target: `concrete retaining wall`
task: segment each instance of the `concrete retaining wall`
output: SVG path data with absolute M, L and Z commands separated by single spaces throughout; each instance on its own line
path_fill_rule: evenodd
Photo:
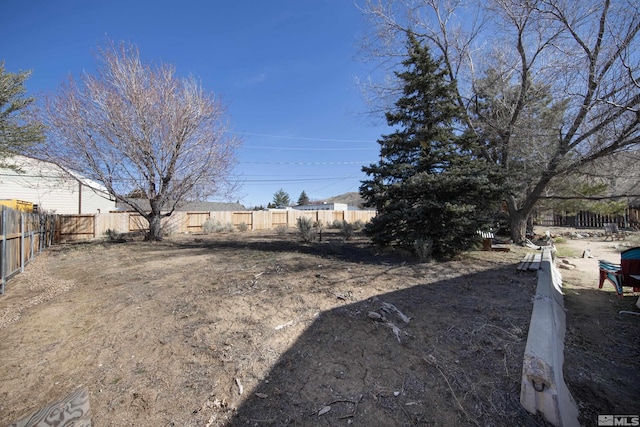
M 557 426 L 579 426 L 577 407 L 564 381 L 562 368 L 564 360 L 564 341 L 566 329 L 566 319 L 563 299 L 561 274 L 555 266 L 549 250 L 543 250 L 541 266 L 538 272 L 538 280 L 528 336 L 523 362 L 520 402 L 526 410 L 533 414 L 540 412 L 546 420 Z

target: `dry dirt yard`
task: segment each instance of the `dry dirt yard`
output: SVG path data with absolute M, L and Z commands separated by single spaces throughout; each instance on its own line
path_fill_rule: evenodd
M 321 243 L 301 244 L 295 234 L 240 232 L 207 236 L 175 236 L 160 243 L 133 241 L 122 243 L 100 242 L 58 245 L 43 253 L 7 285 L 5 295 L 0 297 L 0 425 L 7 425 L 83 386 L 89 389 L 93 426 L 392 426 L 437 425 L 528 426 L 545 425 L 541 417 L 528 414 L 519 404 L 522 362 L 536 281 L 534 272 L 516 272 L 516 264 L 528 250 L 514 246 L 510 252 L 469 252 L 449 263 L 418 263 L 397 254 L 380 253 L 361 236 L 346 242 L 326 232 Z M 597 290 L 597 258 L 619 259 L 619 244 L 632 244 L 633 235 L 626 242 L 602 243 L 602 236 L 559 243 L 559 254 L 578 268 L 564 271 L 568 329 L 565 352 L 565 378 L 581 412 L 581 424 L 595 426 L 598 414 L 640 414 L 640 316 L 618 315 L 619 310 L 634 310 L 638 295 L 617 298 L 610 285 Z M 383 315 L 396 327 L 370 318 L 370 311 Z M 594 258 L 580 258 L 586 248 Z

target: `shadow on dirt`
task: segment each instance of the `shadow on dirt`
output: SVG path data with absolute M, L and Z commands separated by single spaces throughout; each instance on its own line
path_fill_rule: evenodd
M 363 301 L 350 303 L 320 314 L 254 389 L 244 391 L 250 395 L 236 413 L 230 425 L 361 425 L 392 426 L 433 424 L 438 425 L 545 425 L 539 418 L 528 414 L 519 404 L 522 357 L 526 340 L 534 282 L 530 274 L 516 275 L 513 266 L 427 283 L 408 289 L 376 296 Z M 370 312 L 376 312 L 393 324 L 371 319 Z M 387 304 L 391 304 L 410 319 L 408 324 Z
M 388 253 L 376 255 L 376 249 L 363 241 L 343 243 L 338 239 L 309 244 L 272 236 L 264 237 L 243 236 L 192 237 L 155 244 L 140 243 L 141 249 L 123 263 L 127 285 L 133 279 L 138 280 L 139 301 L 153 301 L 162 289 L 174 289 L 172 280 L 179 282 L 199 267 L 198 286 L 181 288 L 182 295 L 169 294 L 161 318 L 174 317 L 178 329 L 162 337 L 164 347 L 184 341 L 188 346 L 190 363 L 181 363 L 176 370 L 193 395 L 219 397 L 216 416 L 231 417 L 230 426 L 294 425 L 329 426 L 343 425 L 384 426 L 426 425 L 546 425 L 540 417 L 528 414 L 519 404 L 521 369 L 536 282 L 534 272 L 518 273 L 508 259 L 486 254 L 470 253 L 461 262 L 420 264 Z M 622 298 L 598 289 L 568 288 L 565 297 L 568 328 L 565 349 L 565 379 L 579 406 L 582 425 L 596 425 L 598 414 L 640 414 L 639 317 L 618 314 L 618 310 L 632 310 L 638 295 Z M 134 276 L 147 261 L 168 259 L 158 276 L 171 277 L 171 285 L 151 281 L 145 289 L 146 277 Z M 214 416 L 188 405 L 193 424 L 203 425 Z M 239 317 L 231 317 L 226 308 L 244 304 Z M 370 311 L 386 318 L 391 324 L 370 318 Z M 274 342 L 292 343 L 283 354 Z M 386 302 L 411 318 L 408 324 Z M 225 377 L 209 395 L 212 385 L 219 376 Z M 312 316 L 317 307 L 335 307 Z M 224 268 L 206 270 L 207 262 Z M 265 321 L 266 310 L 277 312 Z M 235 411 L 231 409 L 240 399 L 244 401 Z M 205 259 L 193 267 L 188 262 Z M 187 387 L 182 382 L 174 393 Z M 107 251 L 121 245 L 107 245 Z M 466 275 L 456 269 L 475 272 Z M 238 384 L 244 384 L 242 397 Z
M 405 252 L 396 249 L 388 250 L 372 245 L 368 239 L 360 237 L 347 241 L 339 237 L 338 233 L 324 233 L 323 241 L 303 242 L 298 239 L 292 239 L 292 235 L 280 236 L 273 235 L 267 238 L 261 237 L 253 239 L 249 236 L 244 235 L 235 240 L 228 238 L 217 240 L 205 237 L 192 239 L 187 242 L 179 242 L 178 247 L 216 251 L 224 250 L 239 251 L 246 250 L 250 251 L 272 253 L 297 253 L 332 258 L 340 261 L 370 264 L 386 264 L 417 263 L 409 252 Z
M 568 289 L 565 293 L 565 308 L 567 312 L 567 334 L 565 340 L 565 380 L 580 410 L 581 425 L 596 426 L 598 414 L 640 414 L 640 362 L 638 358 L 640 341 L 640 315 L 620 314 L 620 311 L 640 312 L 635 305 L 639 295 L 626 295 L 622 298 L 616 296 L 611 286 L 605 285 L 605 290 L 591 289 Z

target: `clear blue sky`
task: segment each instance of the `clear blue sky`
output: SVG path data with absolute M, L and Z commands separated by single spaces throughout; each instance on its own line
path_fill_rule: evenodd
M 376 161 L 378 154 L 377 138 L 388 130 L 380 125 L 374 126 L 366 115 L 368 109 L 355 83 L 356 77 L 365 78 L 371 66 L 357 60 L 357 46 L 366 24 L 352 0 L 196 1 L 192 0 L 114 1 L 59 0 L 55 1 L 1 0 L 0 5 L 0 58 L 8 71 L 33 70 L 26 89 L 33 95 L 54 91 L 69 74 L 77 76 L 84 70 L 91 72 L 96 64 L 92 52 L 108 39 L 136 43 L 145 62 L 162 62 L 174 64 L 181 75 L 193 74 L 200 78 L 205 89 L 223 97 L 227 105 L 232 128 L 245 140 L 233 175 L 243 182 L 235 197 L 248 207 L 268 204 L 276 191 L 283 188 L 295 202 L 304 189 L 311 199 L 321 199 L 358 189 L 363 165 Z

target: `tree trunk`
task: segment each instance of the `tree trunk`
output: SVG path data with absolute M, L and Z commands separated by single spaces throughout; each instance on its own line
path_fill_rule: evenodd
M 524 206 L 519 206 L 515 197 L 511 196 L 507 196 L 505 199 L 509 213 L 509 221 L 510 235 L 513 242 L 517 244 L 523 244 L 526 238 L 526 230 L 527 222 L 531 209 L 526 207 L 533 205 L 530 203 L 525 203 Z
M 152 241 L 161 241 L 163 236 L 162 235 L 161 219 L 162 217 L 160 212 L 156 213 L 152 212 L 148 218 L 149 224 L 149 232 L 147 236 L 147 240 Z
M 521 244 L 525 241 L 526 237 L 526 228 L 527 224 L 528 212 L 526 213 L 521 210 L 516 210 L 509 213 L 510 230 L 511 238 L 514 243 Z
M 535 186 L 519 203 L 513 195 L 505 196 L 509 212 L 510 232 L 512 241 L 517 244 L 523 244 L 526 239 L 526 230 L 528 219 L 536 203 L 543 191 L 549 183 L 552 176 L 557 176 L 558 174 L 554 172 L 552 173 L 543 173 L 538 182 Z M 555 164 L 549 167 L 552 171 L 556 170 Z

